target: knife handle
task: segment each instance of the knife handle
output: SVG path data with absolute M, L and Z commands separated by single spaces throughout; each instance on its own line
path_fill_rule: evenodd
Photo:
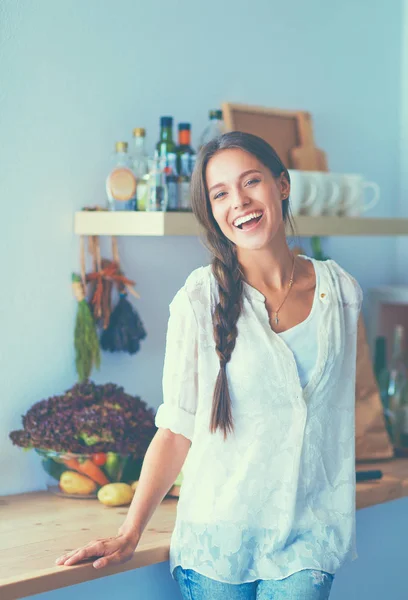
M 383 476 L 383 472 L 380 470 L 366 470 L 364 471 L 356 471 L 356 480 L 357 482 L 370 480 L 381 479 Z

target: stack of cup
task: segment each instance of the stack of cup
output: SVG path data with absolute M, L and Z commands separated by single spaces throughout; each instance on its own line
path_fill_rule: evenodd
M 365 181 L 363 176 L 358 174 L 340 174 L 325 172 L 289 170 L 291 185 L 290 200 L 292 213 L 296 215 L 319 216 L 339 216 L 356 217 L 371 209 L 379 202 L 380 194 L 380 189 L 377 183 L 369 181 Z M 372 190 L 372 197 L 367 202 L 365 196 L 368 190 Z

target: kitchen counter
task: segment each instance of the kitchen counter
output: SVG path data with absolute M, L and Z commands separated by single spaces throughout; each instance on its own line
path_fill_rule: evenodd
M 64 499 L 47 492 L 38 492 L 0 497 L 0 600 L 12 600 L 106 576 L 117 573 L 150 565 L 168 560 L 170 539 L 175 522 L 177 499 L 166 498 L 156 511 L 143 534 L 133 558 L 127 563 L 97 570 L 89 563 L 68 567 L 56 566 L 54 561 L 58 556 L 95 538 L 115 535 L 127 512 L 127 507 L 107 508 L 95 500 Z M 358 483 L 356 500 L 358 509 L 393 500 L 408 495 L 408 458 L 377 462 L 358 464 L 356 470 L 381 469 L 385 476 L 380 480 Z

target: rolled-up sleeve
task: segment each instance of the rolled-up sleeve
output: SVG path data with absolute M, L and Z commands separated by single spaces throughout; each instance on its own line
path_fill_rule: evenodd
M 170 306 L 170 317 L 168 322 L 163 377 L 163 403 L 159 406 L 155 418 L 156 427 L 166 428 L 177 434 L 181 434 L 192 441 L 193 436 L 198 394 L 197 346 L 198 330 L 196 318 L 187 291 L 183 287 L 176 295 Z

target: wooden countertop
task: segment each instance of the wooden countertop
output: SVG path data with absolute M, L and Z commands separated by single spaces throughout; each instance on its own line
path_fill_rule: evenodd
M 110 508 L 103 506 L 96 500 L 63 499 L 45 491 L 11 496 L 0 497 L 0 600 L 12 600 L 67 586 L 168 560 L 170 540 L 175 522 L 177 499 L 166 498 L 156 511 L 143 534 L 132 560 L 122 565 L 118 565 L 99 570 L 94 569 L 90 563 L 68 567 L 55 566 L 55 559 L 63 553 L 97 538 L 115 535 L 127 512 L 127 507 Z M 357 484 L 357 509 L 385 502 L 408 495 L 408 458 L 356 465 L 357 470 L 380 468 L 385 475 L 381 480 Z
M 382 479 L 365 482 L 357 482 L 356 505 L 358 510 L 359 509 L 382 503 L 403 497 L 408 496 L 408 458 L 395 458 L 388 460 L 374 462 L 360 463 L 356 465 L 356 471 L 380 469 L 383 473 Z

